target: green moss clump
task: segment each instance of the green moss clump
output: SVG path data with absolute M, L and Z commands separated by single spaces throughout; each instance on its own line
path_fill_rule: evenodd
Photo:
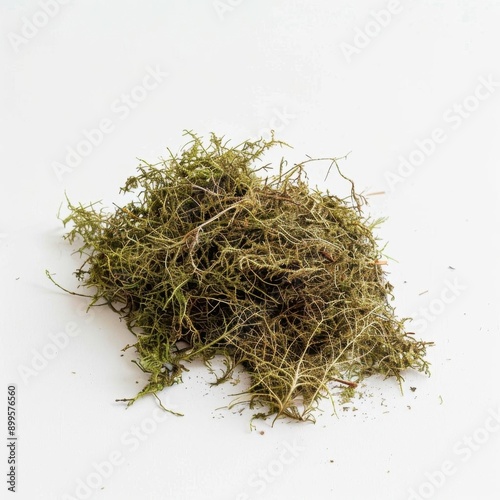
M 85 259 L 75 275 L 92 291 L 92 305 L 107 302 L 124 320 L 136 337 L 137 365 L 149 375 L 149 382 L 129 404 L 144 394 L 155 393 L 179 381 L 186 362 L 199 357 L 209 364 L 217 353 L 225 356 L 227 371 L 220 379 L 228 378 L 236 365 L 246 367 L 251 377 L 247 403 L 265 408 L 265 415 L 310 420 L 320 398 L 331 395 L 331 382 L 350 387 L 373 373 L 401 379 L 401 372 L 410 367 L 427 373 L 428 365 L 424 359 L 426 344 L 405 333 L 404 321 L 396 318 L 390 303 L 391 289 L 380 263 L 381 254 L 372 232 L 375 224 L 364 217 L 360 209 L 361 198 L 353 192 L 347 200 L 309 188 L 304 175 L 305 162 L 288 169 L 283 159 L 275 176 L 264 177 L 258 162 L 269 147 L 282 144 L 274 140 L 247 141 L 234 148 L 213 134 L 206 146 L 198 136 L 190 134 L 190 141 L 180 153 L 156 164 L 142 162 L 136 175 L 128 179 L 121 191 L 134 194 L 136 199 L 108 213 L 94 204 L 86 206 L 69 204 L 70 213 L 63 223 L 73 225 L 67 236 L 70 242 L 80 242 L 78 250 Z

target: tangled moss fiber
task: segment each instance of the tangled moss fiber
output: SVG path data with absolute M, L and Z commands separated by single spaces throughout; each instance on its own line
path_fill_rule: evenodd
M 154 394 L 180 380 L 185 363 L 198 357 L 209 363 L 215 354 L 223 354 L 227 371 L 220 380 L 227 378 L 237 364 L 246 367 L 252 379 L 246 402 L 266 408 L 266 415 L 285 416 L 302 420 L 310 419 L 319 399 L 329 395 L 332 381 L 351 387 L 365 377 L 376 373 L 401 379 L 401 371 L 410 368 L 427 372 L 428 366 L 424 359 L 426 344 L 405 333 L 404 321 L 397 319 L 389 302 L 392 293 L 379 261 L 381 255 L 372 232 L 374 225 L 362 216 L 359 197 L 353 192 L 347 200 L 309 188 L 304 176 L 305 162 L 288 169 L 283 159 L 278 174 L 268 178 L 260 175 L 265 168 L 256 164 L 268 148 L 282 143 L 272 140 L 247 141 L 234 148 L 213 134 L 207 144 L 193 134 L 182 152 L 154 165 L 142 161 L 136 175 L 128 179 L 121 191 L 135 194 L 135 200 L 109 213 L 95 205 L 69 205 L 71 212 L 64 222 L 73 224 L 67 236 L 70 242 L 83 241 L 78 251 L 86 258 L 75 274 L 93 293 L 92 305 L 105 302 L 118 312 L 136 337 L 137 365 L 149 375 L 149 382 L 129 404 L 144 394 Z

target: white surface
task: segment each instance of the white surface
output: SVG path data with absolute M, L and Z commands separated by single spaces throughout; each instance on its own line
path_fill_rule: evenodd
M 487 91 L 481 80 L 500 82 L 498 55 L 500 2 L 491 0 L 392 1 L 151 1 L 70 1 L 48 18 L 35 1 L 1 0 L 2 54 L 0 155 L 2 159 L 0 234 L 2 395 L 11 381 L 18 385 L 19 453 L 18 499 L 225 499 L 401 499 L 420 498 L 493 500 L 499 498 L 500 433 L 490 416 L 500 412 L 498 354 L 500 347 L 498 317 L 498 182 L 500 86 Z M 120 350 L 132 337 L 111 311 L 100 308 L 85 316 L 86 301 L 58 292 L 44 276 L 47 268 L 65 285 L 73 288 L 78 259 L 61 237 L 64 232 L 56 216 L 66 191 L 73 201 L 121 201 L 117 190 L 137 166 L 136 156 L 151 160 L 183 144 L 182 129 L 191 129 L 205 136 L 210 130 L 237 141 L 267 133 L 271 126 L 296 149 L 283 152 L 293 161 L 310 156 L 342 156 L 351 151 L 342 168 L 364 192 L 386 191 L 370 198 L 370 213 L 390 217 L 379 233 L 395 260 L 389 266 L 400 316 L 416 315 L 415 332 L 437 345 L 429 351 L 432 378 L 408 372 L 403 397 L 394 381 L 369 380 L 353 410 L 338 408 L 335 417 L 326 401 L 315 425 L 278 421 L 273 429 L 261 421 L 250 432 L 250 413 L 220 409 L 241 386 L 209 387 L 210 375 L 201 367 L 193 367 L 181 384 L 160 394 L 165 405 L 186 416 L 159 415 L 165 421 L 155 422 L 156 400 L 147 397 L 126 411 L 114 398 L 132 396 L 146 379 Z M 81 163 L 58 179 L 53 166 L 105 119 L 109 132 Z M 436 128 L 441 145 L 391 190 L 386 172 L 398 172 L 399 156 L 408 157 Z M 349 60 L 343 52 L 366 29 L 377 34 Z M 51 350 L 51 336 L 75 327 L 77 334 L 56 352 Z M 394 13 L 384 27 L 376 26 L 373 13 L 390 7 Z M 98 475 L 93 465 L 112 458 L 120 463 Z M 323 183 L 324 171 L 311 171 L 311 180 L 335 191 L 336 186 Z M 124 106 L 121 95 L 133 92 L 144 101 Z M 35 354 L 53 355 L 45 367 L 32 365 Z M 462 119 L 454 106 L 464 102 L 475 110 Z M 150 91 L 133 90 L 154 69 L 157 79 L 145 81 Z M 88 494 L 77 488 L 79 479 L 99 486 Z M 6 450 L 0 454 L 1 471 L 7 471 Z M 26 20 L 35 20 L 44 27 L 26 28 Z M 429 307 L 440 313 L 425 320 Z M 9 498 L 2 480 L 0 498 Z M 26 368 L 34 369 L 36 375 L 22 376 Z

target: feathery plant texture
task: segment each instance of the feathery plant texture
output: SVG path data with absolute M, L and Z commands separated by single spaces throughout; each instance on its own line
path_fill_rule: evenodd
M 106 303 L 125 320 L 136 341 L 137 363 L 149 376 L 149 382 L 128 404 L 145 394 L 156 393 L 180 380 L 187 361 L 201 357 L 208 365 L 217 353 L 224 356 L 226 371 L 217 381 L 228 379 L 237 365 L 247 368 L 252 382 L 245 394 L 248 405 L 265 409 L 259 416 L 287 417 L 310 421 L 321 397 L 331 397 L 332 382 L 350 388 L 365 377 L 375 373 L 401 380 L 401 372 L 409 367 L 428 373 L 428 364 L 424 359 L 427 343 L 416 340 L 404 330 L 404 320 L 398 320 L 390 303 L 392 289 L 380 264 L 381 253 L 373 235 L 374 223 L 363 216 L 361 209 L 362 198 L 353 190 L 346 200 L 308 187 L 304 168 L 313 158 L 289 168 L 283 159 L 277 175 L 264 177 L 267 168 L 258 163 L 268 148 L 284 144 L 275 140 L 246 141 L 235 147 L 213 134 L 206 145 L 196 134 L 188 133 L 190 140 L 180 153 L 153 165 L 142 160 L 136 175 L 128 179 L 121 191 L 134 194 L 136 199 L 110 212 L 95 205 L 68 205 L 71 213 L 63 222 L 73 226 L 66 236 L 72 244 L 77 242 L 84 262 L 75 274 L 92 292 L 92 305 Z M 339 178 L 346 179 L 331 158 Z

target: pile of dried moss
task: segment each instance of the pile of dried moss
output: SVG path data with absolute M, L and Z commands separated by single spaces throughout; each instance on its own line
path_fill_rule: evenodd
M 93 293 L 92 305 L 107 302 L 124 320 L 136 337 L 137 365 L 149 375 L 149 382 L 135 398 L 158 391 L 179 381 L 186 362 L 199 357 L 209 363 L 216 354 L 223 354 L 227 370 L 224 380 L 239 363 L 247 369 L 252 379 L 247 393 L 250 406 L 261 405 L 269 414 L 307 420 L 321 397 L 331 395 L 331 382 L 351 387 L 368 375 L 377 373 L 401 378 L 400 371 L 411 368 L 427 372 L 428 366 L 424 359 L 426 344 L 405 333 L 403 321 L 397 319 L 389 302 L 391 288 L 381 267 L 381 256 L 372 232 L 374 224 L 365 219 L 360 210 L 360 198 L 353 192 L 347 200 L 311 189 L 305 181 L 304 162 L 288 169 L 282 160 L 278 174 L 266 178 L 265 168 L 257 164 L 264 152 L 279 141 L 247 141 L 233 148 L 214 135 L 207 144 L 191 133 L 189 142 L 180 154 L 152 165 L 142 161 L 137 174 L 127 180 L 122 192 L 136 194 L 135 200 L 109 213 L 92 205 L 69 205 L 71 213 L 63 222 L 73 224 L 67 236 L 70 242 L 81 241 L 78 251 L 86 258 L 75 274 Z

